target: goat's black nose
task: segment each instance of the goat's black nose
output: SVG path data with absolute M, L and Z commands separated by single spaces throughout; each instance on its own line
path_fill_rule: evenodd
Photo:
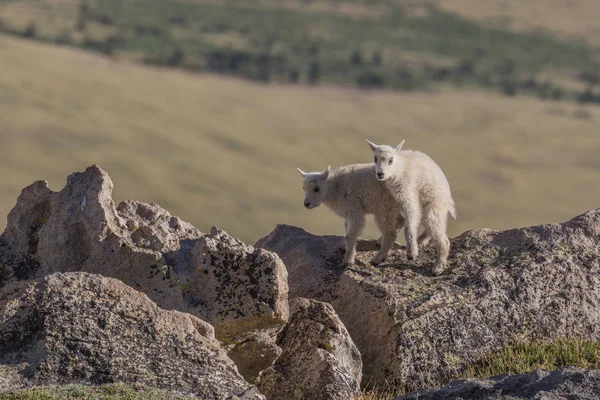
M 384 175 L 385 174 L 381 172 L 377 172 L 377 176 L 378 178 L 382 178 Z
M 306 200 L 304 202 L 304 206 L 307 207 L 310 205 L 310 202 Z

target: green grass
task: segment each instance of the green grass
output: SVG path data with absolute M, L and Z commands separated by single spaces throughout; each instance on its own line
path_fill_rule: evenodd
M 0 400 L 68 400 L 75 399 L 98 400 L 188 400 L 196 399 L 198 397 L 180 395 L 165 390 L 148 388 L 144 385 L 118 384 L 111 384 L 95 386 L 89 386 L 77 384 L 70 384 L 62 386 L 41 386 L 28 389 L 18 390 L 0 393 Z
M 563 97 L 574 100 L 583 92 L 585 84 L 577 77 L 579 73 L 600 70 L 600 49 L 581 40 L 559 39 L 550 33 L 514 31 L 502 29 L 431 6 L 425 7 L 425 12 L 416 15 L 394 3 L 380 1 L 344 3 L 352 12 L 319 0 L 306 7 L 290 0 L 280 2 L 237 0 L 224 3 L 196 0 L 181 1 L 147 0 L 96 0 L 66 1 L 59 6 L 48 0 L 26 0 L 16 5 L 10 1 L 0 6 L 0 19 L 4 20 L 4 32 L 22 35 L 31 23 L 36 27 L 34 37 L 40 40 L 55 41 L 152 64 L 234 75 L 252 80 L 283 82 L 316 82 L 373 88 L 391 88 L 405 90 L 427 90 L 442 83 L 456 86 L 475 85 L 511 94 L 515 92 L 545 97 Z M 561 79 L 555 82 L 544 76 L 549 70 Z
M 449 376 L 440 378 L 439 386 L 442 386 L 453 380 L 475 378 L 485 378 L 505 374 L 519 374 L 541 369 L 552 371 L 562 367 L 578 367 L 586 369 L 600 369 L 600 342 L 571 338 L 569 339 L 558 339 L 554 341 L 532 341 L 509 346 L 502 350 L 487 356 L 475 364 L 463 365 Z M 364 390 L 362 400 L 390 400 L 408 392 L 402 389 L 392 392 L 375 388 L 370 390 Z
M 561 367 L 572 366 L 587 369 L 600 369 L 600 342 L 577 339 L 559 339 L 551 342 L 535 341 L 513 345 L 506 348 L 485 358 L 477 364 L 467 366 L 465 370 L 452 377 L 454 379 L 461 379 L 473 377 L 482 378 L 508 373 L 513 374 L 519 374 L 537 369 L 554 370 Z
M 451 380 L 473 378 L 484 378 L 508 373 L 518 374 L 532 371 L 536 369 L 554 370 L 561 367 L 570 366 L 592 369 L 600 369 L 600 343 L 592 341 L 576 339 L 561 339 L 550 342 L 534 341 L 510 346 L 499 352 L 492 354 L 475 364 L 466 366 L 462 371 L 440 381 L 440 385 L 444 385 Z M 108 399 L 127 400 L 180 400 L 195 399 L 193 397 L 176 394 L 163 390 L 148 388 L 143 385 L 115 384 L 95 386 L 72 384 L 61 386 L 45 386 L 22 390 L 0 393 L 0 400 L 40 400 L 79 399 L 102 400 Z M 384 390 L 372 389 L 364 392 L 361 400 L 390 400 L 407 392 L 400 389 L 393 393 Z

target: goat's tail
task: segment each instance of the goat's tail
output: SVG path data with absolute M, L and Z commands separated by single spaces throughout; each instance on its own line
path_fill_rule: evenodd
M 449 214 L 456 220 L 457 218 L 457 214 L 455 204 L 453 200 L 451 199 L 450 198 L 450 203 L 448 209 Z

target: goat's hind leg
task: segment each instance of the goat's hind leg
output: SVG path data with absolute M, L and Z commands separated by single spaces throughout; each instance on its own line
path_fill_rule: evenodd
M 427 214 L 426 219 L 426 223 L 437 250 L 437 258 L 432 269 L 432 274 L 436 276 L 440 275 L 446 267 L 450 248 L 450 243 L 446 233 L 447 225 L 447 213 L 445 209 L 442 213 L 440 210 L 430 210 Z

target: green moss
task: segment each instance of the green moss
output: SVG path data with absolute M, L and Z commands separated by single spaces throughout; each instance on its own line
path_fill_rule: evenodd
M 11 368 L 7 366 L 3 365 L 0 365 L 0 378 L 4 378 L 6 379 L 11 372 Z
M 277 318 L 261 316 L 253 316 L 235 320 L 213 322 L 212 324 L 215 329 L 215 335 L 217 339 L 226 344 L 236 344 L 246 339 L 248 333 L 260 329 L 267 329 L 276 327 L 280 325 L 281 321 Z
M 297 386 L 294 390 L 294 399 L 301 399 L 302 397 L 302 390 L 298 387 Z
M 333 345 L 329 342 L 324 342 L 319 344 L 319 347 L 325 350 L 330 353 L 334 352 L 333 351 Z

